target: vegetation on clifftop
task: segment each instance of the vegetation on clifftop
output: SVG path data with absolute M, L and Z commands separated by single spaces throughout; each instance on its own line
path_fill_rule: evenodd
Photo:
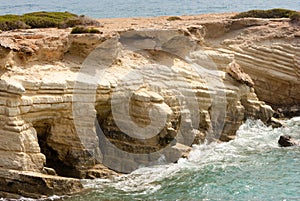
M 300 21 L 300 13 L 296 11 L 286 9 L 282 9 L 278 8 L 279 9 L 261 10 L 251 10 L 246 12 L 242 12 L 232 17 L 233 19 L 246 18 L 251 18 L 249 17 L 256 18 L 289 18 L 293 21 Z
M 22 15 L 10 15 L 12 14 L 0 16 L 0 30 L 5 31 L 17 29 L 40 28 L 62 28 L 73 27 L 79 25 L 95 25 L 95 26 L 99 25 L 99 22 L 90 18 L 83 16 L 84 15 L 79 16 L 75 14 L 68 12 L 47 12 L 43 11 L 41 12 L 37 12 L 29 13 Z
M 72 29 L 71 34 L 76 34 L 91 33 L 102 33 L 97 29 L 93 28 L 89 28 L 81 26 L 77 26 L 73 28 Z
M 167 20 L 167 21 L 171 21 L 182 20 L 180 17 L 176 16 L 170 16 L 172 17 L 168 17 Z

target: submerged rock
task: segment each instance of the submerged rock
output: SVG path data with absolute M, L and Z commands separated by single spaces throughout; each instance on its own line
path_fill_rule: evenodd
M 297 140 L 288 135 L 283 135 L 282 137 L 281 135 L 278 141 L 279 145 L 285 147 L 296 146 L 300 145 L 300 142 Z

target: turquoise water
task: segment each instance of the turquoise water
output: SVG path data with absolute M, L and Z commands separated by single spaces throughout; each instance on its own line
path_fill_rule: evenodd
M 71 197 L 51 198 L 68 201 L 129 201 L 136 200 L 191 201 L 195 200 L 212 201 L 235 200 L 267 201 L 300 200 L 300 147 L 282 148 L 278 146 L 277 141 L 280 135 L 288 134 L 300 139 L 300 118 L 296 118 L 286 122 L 286 128 L 273 129 L 265 126 L 259 121 L 248 120 L 239 130 L 237 139 L 228 143 L 194 146 L 188 159 L 182 159 L 176 164 L 161 165 L 137 170 L 131 174 L 109 180 L 103 180 L 83 181 L 85 187 L 89 189 L 88 193 Z M 81 1 L 41 0 L 37 1 L 31 0 L 24 1 L 18 0 L 14 1 L 0 0 L 0 14 L 6 14 L 11 13 L 20 14 L 28 12 L 44 10 L 49 11 L 68 11 L 97 18 L 173 15 L 228 12 L 233 11 L 243 11 L 251 9 L 266 9 L 278 7 L 300 10 L 300 1 L 290 0 L 281 1 L 277 0 L 255 0 L 249 1 L 237 0 L 225 1 L 213 0 L 209 1 L 199 0 L 150 0 L 146 1 L 136 0 L 121 1 L 101 0 L 93 0 Z
M 139 0 L 87 0 L 84 1 L 72 0 L 65 1 L 61 0 L 18 0 L 12 1 L 4 0 L 0 0 L 0 15 L 9 13 L 18 14 L 29 12 L 45 10 L 46 11 L 68 11 L 80 14 L 84 14 L 92 17 L 99 18 L 131 17 L 144 16 L 180 15 L 186 15 L 206 13 L 212 13 L 246 11 L 246 10 L 255 9 L 286 8 L 291 9 L 300 10 L 300 1 L 296 0 L 227 0 L 209 0 L 211 1 L 203 0 L 149 0 L 145 1 Z
M 59 200 L 72 201 L 101 201 L 108 200 L 117 201 L 150 200 L 176 201 L 195 200 L 212 201 L 235 200 L 267 201 L 300 200 L 300 147 L 280 148 L 276 142 L 281 134 L 289 134 L 299 139 L 300 137 L 300 118 L 295 118 L 286 122 L 286 127 L 282 128 L 274 129 L 267 127 L 259 121 L 248 120 L 245 124 L 240 127 L 237 139 L 227 143 L 195 146 L 188 159 L 181 159 L 177 164 L 161 165 L 137 170 L 131 174 L 109 180 L 105 180 L 83 181 L 86 188 L 91 189 L 89 193 L 72 197 L 64 197 Z

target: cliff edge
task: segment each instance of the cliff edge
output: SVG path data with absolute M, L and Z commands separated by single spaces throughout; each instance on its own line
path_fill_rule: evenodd
M 233 14 L 214 15 L 185 16 L 171 22 L 167 17 L 136 19 L 103 19 L 98 21 L 103 25 L 97 28 L 103 33 L 95 34 L 70 34 L 71 29 L 35 29 L 0 32 L 0 195 L 7 197 L 27 196 L 36 197 L 77 192 L 82 188 L 79 178 L 109 177 L 117 172 L 128 173 L 142 166 L 157 164 L 161 162 L 174 162 L 185 156 L 192 144 L 210 141 L 228 141 L 234 138 L 237 130 L 246 118 L 256 118 L 266 122 L 270 121 L 274 113 L 272 107 L 297 114 L 300 100 L 298 91 L 300 54 L 300 27 L 292 24 L 286 19 L 231 19 Z

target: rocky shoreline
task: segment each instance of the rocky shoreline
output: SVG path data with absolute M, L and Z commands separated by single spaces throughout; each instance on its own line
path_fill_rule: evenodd
M 16 198 L 23 196 L 36 198 L 53 195 L 62 195 L 80 192 L 83 188 L 79 179 L 105 178 L 121 173 L 128 173 L 143 165 L 151 165 L 163 155 L 166 162 L 174 162 L 181 157 L 186 157 L 189 147 L 194 143 L 202 143 L 206 140 L 228 141 L 234 139 L 236 130 L 248 118 L 260 119 L 267 124 L 274 115 L 278 117 L 298 115 L 300 110 L 299 76 L 300 64 L 300 26 L 290 23 L 289 19 L 231 19 L 232 13 L 225 14 L 210 14 L 195 16 L 184 16 L 171 21 L 169 17 L 118 19 L 100 19 L 100 34 L 70 34 L 71 29 L 34 29 L 0 32 L 0 197 Z M 178 89 L 185 96 L 183 102 L 173 91 Z M 132 79 L 122 77 L 128 72 L 134 72 Z M 139 138 L 141 134 L 155 133 L 155 136 Z M 200 71 L 194 70 L 189 63 L 202 67 Z M 122 116 L 123 107 L 128 110 L 129 116 Z M 126 107 L 123 103 L 129 95 L 130 100 Z M 149 83 L 140 83 L 140 79 L 149 80 Z M 138 133 L 135 124 L 142 128 Z M 197 122 L 192 121 L 195 117 L 199 117 Z M 161 126 L 160 130 L 156 130 L 157 125 Z

